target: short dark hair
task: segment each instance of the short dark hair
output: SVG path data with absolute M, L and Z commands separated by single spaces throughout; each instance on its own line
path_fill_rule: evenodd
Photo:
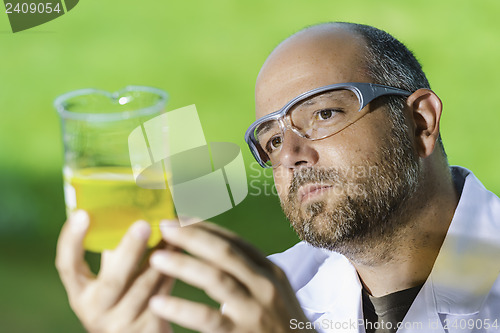
M 373 79 L 374 83 L 396 87 L 413 92 L 418 89 L 423 88 L 430 89 L 430 85 L 424 72 L 421 65 L 414 55 L 405 45 L 388 33 L 384 31 L 371 26 L 360 24 L 344 22 L 334 22 L 333 24 L 343 27 L 359 35 L 365 40 L 367 48 L 365 56 L 367 74 Z M 403 115 L 401 111 L 404 106 L 405 98 L 393 96 L 387 97 L 390 112 L 392 117 L 399 117 L 398 123 L 405 123 L 401 122 Z M 446 155 L 441 137 L 439 134 L 438 144 L 444 156 Z

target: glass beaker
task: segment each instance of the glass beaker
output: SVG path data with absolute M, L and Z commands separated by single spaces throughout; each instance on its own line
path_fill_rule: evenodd
M 164 186 L 138 186 L 131 161 L 145 157 L 132 154 L 148 155 L 148 146 L 144 145 L 144 151 L 130 150 L 128 141 L 130 133 L 144 133 L 144 123 L 164 112 L 168 96 L 166 92 L 156 88 L 137 86 L 129 86 L 124 89 L 114 93 L 93 89 L 84 89 L 67 93 L 57 98 L 54 104 L 61 118 L 64 148 L 64 166 L 63 171 L 65 200 L 68 214 L 76 209 L 85 209 L 90 217 L 90 224 L 84 243 L 84 248 L 90 251 L 97 252 L 115 248 L 131 224 L 140 219 L 151 223 L 152 231 L 148 245 L 155 246 L 161 238 L 158 224 L 161 219 L 171 219 L 175 217 L 174 205 L 166 181 L 167 177 L 165 165 L 160 168 L 155 168 L 156 174 L 148 173 L 148 180 L 161 182 Z

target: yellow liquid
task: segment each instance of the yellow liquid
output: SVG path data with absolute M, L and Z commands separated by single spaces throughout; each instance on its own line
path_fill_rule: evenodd
M 159 227 L 159 221 L 163 219 L 171 219 L 175 217 L 174 204 L 169 190 L 149 189 L 139 187 L 135 182 L 131 169 L 123 167 L 101 167 L 82 169 L 65 176 L 65 181 L 76 201 L 76 207 L 68 208 L 83 209 L 89 213 L 90 219 L 90 225 L 84 241 L 84 249 L 95 252 L 101 252 L 106 249 L 112 249 L 117 246 L 131 224 L 140 219 L 147 221 L 152 226 L 152 232 L 147 246 L 155 246 L 161 239 Z

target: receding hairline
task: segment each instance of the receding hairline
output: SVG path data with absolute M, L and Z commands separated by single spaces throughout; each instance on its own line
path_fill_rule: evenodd
M 356 30 L 354 23 L 344 22 L 325 22 L 316 24 L 307 26 L 299 30 L 286 38 L 273 48 L 268 57 L 268 58 L 277 50 L 283 45 L 292 41 L 298 38 L 309 37 L 304 34 L 310 33 L 327 32 L 332 34 L 341 32 L 348 33 L 352 36 L 358 38 L 363 41 L 366 46 L 368 42 L 361 32 Z
M 328 28 L 333 28 L 350 32 L 354 33 L 356 35 L 360 36 L 362 35 L 353 28 L 357 25 L 356 23 L 344 22 L 321 22 L 323 23 L 312 24 L 314 25 L 309 25 L 299 30 L 288 37 L 287 39 L 299 34 L 312 30 Z
M 266 59 L 259 72 L 257 78 L 257 84 L 263 71 L 268 63 L 273 61 L 274 57 L 278 56 L 281 50 L 290 46 L 295 47 L 295 43 L 298 43 L 309 40 L 308 39 L 317 37 L 322 34 L 327 38 L 344 34 L 347 37 L 352 37 L 355 41 L 359 43 L 359 46 L 363 53 L 358 55 L 362 63 L 362 68 L 359 69 L 366 74 L 368 74 L 368 65 L 366 56 L 369 51 L 368 41 L 364 35 L 355 29 L 355 23 L 341 22 L 324 22 L 307 26 L 290 35 L 273 48 Z

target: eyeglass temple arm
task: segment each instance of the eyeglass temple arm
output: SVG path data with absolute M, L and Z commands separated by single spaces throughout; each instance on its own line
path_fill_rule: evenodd
M 360 98 L 361 109 L 365 107 L 369 103 L 380 96 L 391 95 L 410 96 L 412 93 L 408 91 L 397 88 L 390 87 L 376 84 L 369 84 L 367 85 L 359 86 L 355 87 L 360 91 L 359 99 Z

